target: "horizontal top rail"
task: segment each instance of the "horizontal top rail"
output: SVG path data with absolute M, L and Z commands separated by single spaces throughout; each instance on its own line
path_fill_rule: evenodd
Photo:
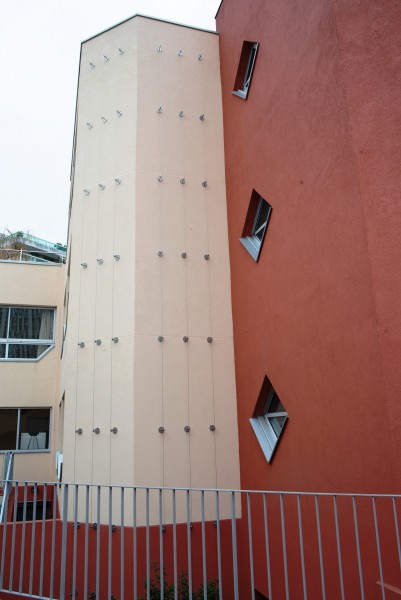
M 329 492 L 307 491 L 269 490 L 239 489 L 221 488 L 207 488 L 185 487 L 161 486 L 102 484 L 79 482 L 71 482 L 20 480 L 9 480 L 8 483 L 12 483 L 20 485 L 43 485 L 65 487 L 63 486 L 73 487 L 71 486 L 111 489 L 127 489 L 165 491 L 177 491 L 233 493 L 244 494 L 244 493 L 257 494 L 279 495 L 300 496 L 339 497 L 397 498 L 401 498 L 401 494 L 395 493 L 369 493 L 347 492 Z M 5 482 L 0 480 L 0 484 Z

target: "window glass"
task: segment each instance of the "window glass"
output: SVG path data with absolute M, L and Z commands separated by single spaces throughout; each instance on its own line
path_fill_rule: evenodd
M 238 68 L 234 85 L 233 93 L 245 100 L 247 98 L 251 82 L 259 44 L 255 42 L 244 41 L 241 52 Z
M 15 450 L 16 448 L 17 435 L 18 415 L 18 409 L 0 409 L 0 450 Z
M 0 358 L 5 358 L 6 348 L 6 344 L 0 344 Z
M 285 412 L 285 409 L 283 405 L 275 391 L 274 390 L 272 398 L 270 402 L 266 408 L 267 408 L 267 413 Z
M 276 417 L 271 417 L 270 416 L 269 421 L 277 437 L 279 436 L 284 426 L 285 422 L 287 418 L 286 416 L 274 416 Z
M 257 50 L 258 46 L 257 44 L 253 44 L 251 49 L 244 79 L 243 87 L 243 91 L 247 93 L 250 83 L 252 75 Z
M 8 313 L 9 311 L 8 307 L 6 307 L 0 306 L 0 338 L 4 339 L 7 338 Z
M 16 339 L 53 339 L 53 310 L 46 309 L 26 308 L 10 308 L 10 315 L 9 338 Z
M 269 215 L 270 211 L 270 205 L 261 197 L 259 204 L 258 211 L 253 228 L 252 234 L 256 236 L 260 242 L 263 240 L 264 233 L 266 228 Z
M 45 519 L 52 519 L 52 505 L 51 501 L 47 501 L 45 505 L 42 500 L 36 500 L 36 511 L 34 511 L 34 502 L 20 502 L 17 504 L 16 521 L 32 521 L 34 517 L 36 521 L 42 520 L 45 514 Z
M 48 409 L 20 409 L 20 419 L 19 442 L 18 449 L 23 450 L 41 450 L 49 448 L 49 418 L 50 414 Z
M 249 420 L 267 461 L 271 462 L 274 453 L 286 423 L 288 419 L 288 415 L 284 406 L 269 380 L 265 375 L 253 417 Z
M 259 194 L 253 189 L 244 227 L 240 241 L 255 261 L 258 261 L 272 209 L 272 206 Z
M 13 344 L 9 344 L 8 358 L 13 359 L 27 359 L 31 360 L 39 358 L 51 345 Z

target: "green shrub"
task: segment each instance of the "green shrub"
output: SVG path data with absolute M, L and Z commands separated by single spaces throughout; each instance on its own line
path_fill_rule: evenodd
M 155 560 L 152 564 L 153 577 L 150 578 L 150 600 L 162 600 L 161 591 L 162 578 L 159 565 Z M 189 600 L 189 587 L 188 574 L 185 572 L 180 572 L 178 579 L 178 587 L 177 591 L 179 600 Z M 208 581 L 206 586 L 207 596 L 207 600 L 218 600 L 219 596 L 219 589 L 218 580 Z M 164 589 L 163 598 L 165 600 L 174 600 L 175 587 L 174 584 L 168 584 L 166 577 L 166 573 L 164 570 L 163 575 L 163 585 Z M 192 590 L 192 600 L 204 600 L 204 588 L 202 584 L 198 590 Z M 144 586 L 147 590 L 147 580 L 145 577 Z M 146 596 L 144 597 L 138 598 L 138 600 L 146 600 Z

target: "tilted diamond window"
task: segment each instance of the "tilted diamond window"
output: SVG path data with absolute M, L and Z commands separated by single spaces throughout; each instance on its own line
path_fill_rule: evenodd
M 271 213 L 272 207 L 263 197 L 254 190 L 253 190 L 249 206 L 244 228 L 240 241 L 255 261 L 258 261 Z
M 275 450 L 286 423 L 288 419 L 288 415 L 284 406 L 267 377 L 265 377 L 259 397 L 254 415 L 250 420 L 251 425 L 267 461 L 271 462 Z

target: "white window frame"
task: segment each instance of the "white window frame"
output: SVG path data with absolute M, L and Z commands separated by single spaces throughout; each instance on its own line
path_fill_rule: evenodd
M 246 66 L 242 83 L 242 87 L 235 90 L 233 90 L 233 94 L 245 99 L 247 98 L 255 64 L 257 53 L 260 44 L 256 42 L 252 42 L 250 46 L 243 46 L 240 62 L 242 62 L 242 57 L 244 52 L 248 52 L 247 64 Z M 248 42 L 244 42 L 245 45 Z
M 261 250 L 272 210 L 272 206 L 261 196 L 259 196 L 259 201 L 251 231 L 251 235 L 239 238 L 241 243 L 256 262 L 258 261 Z M 259 218 L 263 208 L 263 202 L 268 206 L 268 212 L 265 220 L 262 224 L 258 223 Z M 260 232 L 263 228 L 263 234 L 261 240 L 256 234 Z
M 6 305 L 1 305 L 0 307 L 8 309 L 7 332 L 7 336 L 9 332 L 11 309 L 30 309 L 49 310 L 53 311 L 53 328 L 52 326 L 53 335 L 51 339 L 21 339 L 5 337 L 7 338 L 0 338 L 0 345 L 5 345 L 5 357 L 0 357 L 0 362 L 4 361 L 9 362 L 37 362 L 43 358 L 54 348 L 55 344 L 56 314 L 56 310 L 54 307 L 42 306 L 28 306 Z M 33 358 L 8 358 L 9 345 L 50 345 L 39 357 Z
M 40 406 L 20 407 L 3 407 L 3 405 L 0 409 L 0 416 L 1 414 L 1 410 L 14 410 L 18 411 L 17 420 L 16 440 L 15 445 L 15 449 L 10 449 L 6 450 L 0 449 L 0 454 L 5 454 L 3 453 L 10 452 L 19 454 L 34 453 L 51 453 L 51 448 L 52 416 L 52 408 L 47 406 L 47 407 Z M 47 410 L 49 413 L 49 423 L 48 444 L 48 448 L 44 449 L 18 449 L 20 428 L 20 414 L 21 410 Z
M 267 461 L 270 463 L 287 421 L 288 421 L 288 414 L 286 411 L 268 412 L 275 394 L 277 397 L 277 395 L 273 387 L 271 387 L 263 414 L 259 416 L 251 417 L 250 423 Z M 285 417 L 285 420 L 279 434 L 277 434 L 270 421 L 272 419 L 278 417 Z

